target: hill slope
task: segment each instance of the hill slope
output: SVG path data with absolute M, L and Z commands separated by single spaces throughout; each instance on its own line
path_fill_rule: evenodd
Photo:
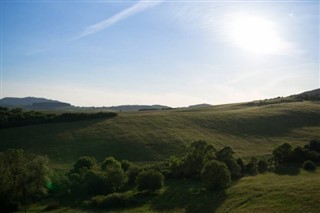
M 187 145 L 196 140 L 206 140 L 217 148 L 230 144 L 240 157 L 259 156 L 269 154 L 276 145 L 285 142 L 301 145 L 314 138 L 320 138 L 320 104 L 316 102 L 295 102 L 260 106 L 249 106 L 245 104 L 238 104 L 222 105 L 199 109 L 188 109 L 157 111 L 131 112 L 120 113 L 117 117 L 106 120 L 94 120 L 65 123 L 47 124 L 0 130 L 0 151 L 10 148 L 21 148 L 41 154 L 47 154 L 52 161 L 66 163 L 74 162 L 79 156 L 92 155 L 101 160 L 106 156 L 111 155 L 120 159 L 127 159 L 135 161 L 153 161 L 165 158 L 174 154 L 182 153 Z

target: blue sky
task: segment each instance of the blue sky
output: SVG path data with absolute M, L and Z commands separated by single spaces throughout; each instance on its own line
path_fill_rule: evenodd
M 1 97 L 23 97 L 27 96 L 44 97 L 68 102 L 81 106 L 103 106 L 126 104 L 162 104 L 172 106 L 183 106 L 200 103 L 218 104 L 268 98 L 293 94 L 319 87 L 319 1 L 271 1 L 267 2 L 221 1 L 99 1 L 12 1 L 1 1 L 1 30 L 2 70 Z

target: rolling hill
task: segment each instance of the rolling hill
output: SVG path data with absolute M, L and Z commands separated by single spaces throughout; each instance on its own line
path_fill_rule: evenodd
M 276 145 L 286 142 L 298 145 L 302 145 L 315 138 L 320 138 L 320 103 L 305 101 L 301 102 L 282 103 L 260 106 L 251 106 L 245 103 L 241 104 L 229 104 L 197 109 L 182 109 L 134 112 L 121 112 L 117 117 L 110 119 L 99 119 L 66 123 L 45 124 L 0 130 L 0 152 L 9 148 L 20 148 L 40 154 L 46 154 L 54 162 L 67 164 L 75 161 L 79 156 L 88 155 L 94 156 L 100 161 L 106 156 L 111 155 L 119 159 L 125 159 L 142 162 L 159 160 L 184 151 L 187 145 L 196 140 L 206 140 L 217 148 L 229 145 L 242 157 L 262 156 L 270 154 L 272 150 Z

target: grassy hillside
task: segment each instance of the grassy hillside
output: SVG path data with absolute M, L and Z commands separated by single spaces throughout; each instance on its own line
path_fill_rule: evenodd
M 240 157 L 260 156 L 270 154 L 272 149 L 278 144 L 285 142 L 301 145 L 314 138 L 320 138 L 320 103 L 306 102 L 287 103 L 259 106 L 249 106 L 245 104 L 235 104 L 215 106 L 201 109 L 188 109 L 121 113 L 115 118 L 104 120 L 99 119 L 95 120 L 65 123 L 47 124 L 6 129 L 0 129 L 0 151 L 10 148 L 20 148 L 40 154 L 47 154 L 52 161 L 62 163 L 74 162 L 79 156 L 92 155 L 101 161 L 105 156 L 112 155 L 119 159 L 127 159 L 135 161 L 153 161 L 165 158 L 173 154 L 181 154 L 187 145 L 196 140 L 206 140 L 217 148 L 230 144 Z

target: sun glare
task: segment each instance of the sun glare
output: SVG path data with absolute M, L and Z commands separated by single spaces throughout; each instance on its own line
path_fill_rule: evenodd
M 274 25 L 271 21 L 260 17 L 252 16 L 237 15 L 232 18 L 227 28 L 227 33 L 230 38 L 230 40 L 238 46 L 244 49 L 251 51 L 255 53 L 268 54 L 280 53 L 285 48 L 283 43 L 278 35 Z

